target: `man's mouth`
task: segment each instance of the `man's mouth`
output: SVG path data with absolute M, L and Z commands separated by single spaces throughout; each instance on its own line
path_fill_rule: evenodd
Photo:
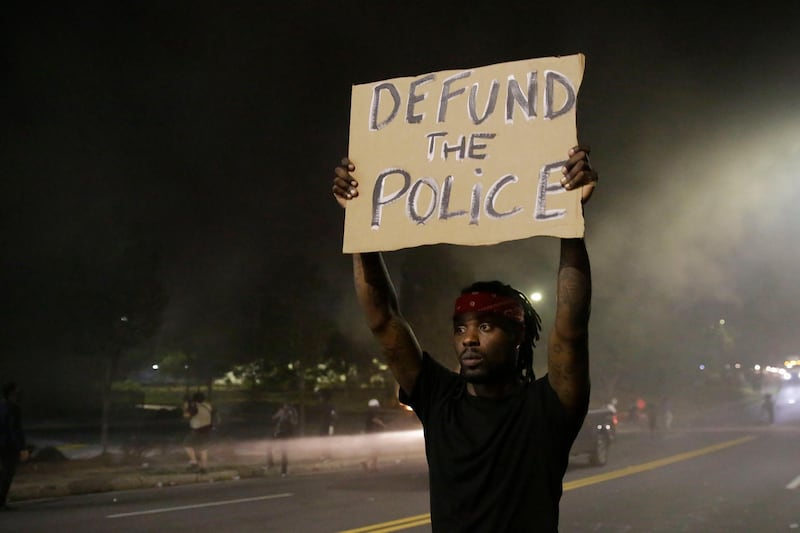
M 483 360 L 482 355 L 476 352 L 467 352 L 461 355 L 461 366 L 472 367 L 479 365 Z

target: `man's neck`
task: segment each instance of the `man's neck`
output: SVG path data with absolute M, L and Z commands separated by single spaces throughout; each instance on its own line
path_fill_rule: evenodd
M 466 386 L 469 395 L 489 399 L 501 399 L 510 396 L 519 389 L 521 385 L 518 379 L 514 378 L 513 380 L 495 383 L 474 383 L 468 382 Z

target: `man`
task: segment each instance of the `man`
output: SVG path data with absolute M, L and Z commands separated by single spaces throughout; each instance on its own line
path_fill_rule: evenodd
M 206 399 L 202 392 L 196 391 L 189 401 L 184 402 L 183 417 L 189 419 L 190 430 L 184 439 L 184 447 L 189 459 L 189 470 L 205 474 L 208 468 L 208 451 L 213 429 L 213 406 Z
M 532 369 L 533 346 L 539 335 L 540 319 L 523 294 L 500 282 L 481 282 L 465 289 L 455 303 L 453 338 L 461 369 L 458 374 L 446 369 L 421 349 L 413 330 L 399 309 L 397 296 L 380 253 L 353 254 L 354 281 L 358 299 L 369 326 L 401 388 L 401 401 L 412 406 L 423 425 L 429 469 L 431 517 L 433 531 L 452 532 L 558 531 L 558 509 L 570 448 L 588 409 L 589 392 L 588 331 L 591 289 L 589 260 L 583 239 L 561 239 L 556 317 L 548 341 L 547 375 L 535 381 Z M 569 149 L 561 183 L 566 190 L 581 189 L 583 204 L 589 199 L 598 179 L 588 160 L 589 148 L 580 145 Z M 358 198 L 358 183 L 352 174 L 356 167 L 346 158 L 335 170 L 333 194 L 342 207 Z
M 21 410 L 17 402 L 18 386 L 13 382 L 7 382 L 2 387 L 2 400 L 0 404 L 0 511 L 13 510 L 7 503 L 8 494 L 19 463 L 27 460 L 29 456 L 22 425 Z
M 367 472 L 378 472 L 377 464 L 379 451 L 376 440 L 377 434 L 385 430 L 387 426 L 380 415 L 380 402 L 375 398 L 368 400 L 368 410 L 365 416 L 365 425 L 364 430 L 369 439 L 368 443 L 369 455 L 366 461 L 362 462 L 362 465 Z
M 272 419 L 276 421 L 273 437 L 277 442 L 281 459 L 281 476 L 284 477 L 288 474 L 288 453 L 286 441 L 294 437 L 296 428 L 299 421 L 296 409 L 289 402 L 284 402 L 280 409 L 273 414 Z M 268 469 L 274 466 L 274 458 L 271 445 L 268 451 Z

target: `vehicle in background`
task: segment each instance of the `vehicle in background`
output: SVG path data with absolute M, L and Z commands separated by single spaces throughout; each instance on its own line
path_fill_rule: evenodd
M 579 433 L 574 441 L 570 455 L 588 457 L 589 465 L 596 466 L 602 466 L 607 463 L 610 446 L 615 441 L 618 419 L 615 411 L 604 405 L 604 407 L 589 409 Z

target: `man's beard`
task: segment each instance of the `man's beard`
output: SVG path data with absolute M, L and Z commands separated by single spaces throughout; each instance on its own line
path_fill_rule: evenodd
M 466 368 L 462 365 L 460 368 L 460 375 L 466 382 L 479 385 L 504 382 L 515 375 L 516 371 L 515 364 L 512 360 L 507 363 L 508 364 L 482 367 L 476 372 Z

